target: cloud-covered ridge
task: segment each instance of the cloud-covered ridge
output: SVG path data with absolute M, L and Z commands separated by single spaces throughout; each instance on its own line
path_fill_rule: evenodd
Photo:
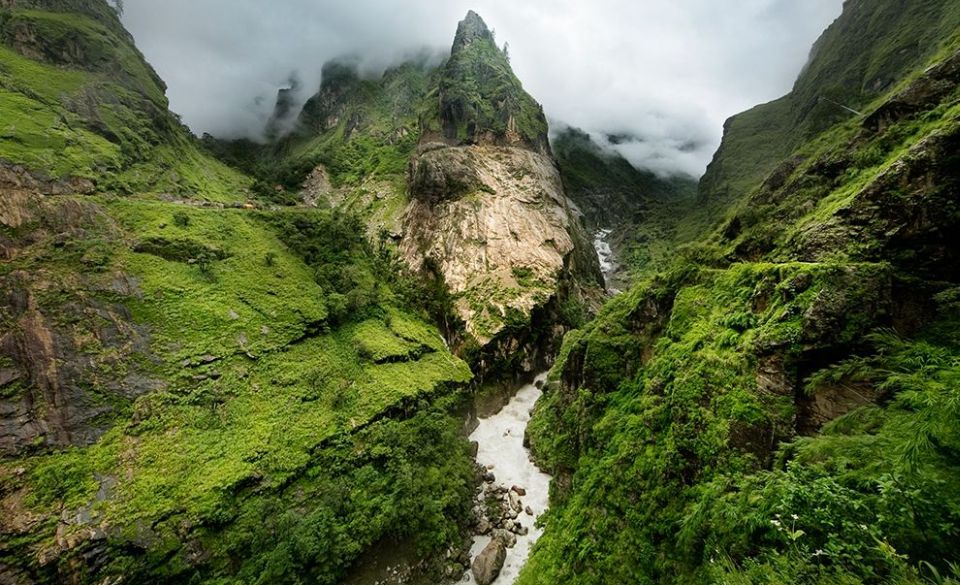
M 567 0 L 535 0 L 519 3 L 508 0 L 456 0 L 440 3 L 427 0 L 397 0 L 388 4 L 372 0 L 282 0 L 268 4 L 254 0 L 126 0 L 124 19 L 143 52 L 168 83 L 171 106 L 197 134 L 208 132 L 221 137 L 261 137 L 276 104 L 278 89 L 291 86 L 291 71 L 301 83 L 289 96 L 299 104 L 319 87 L 321 67 L 325 61 L 344 55 L 357 55 L 366 74 L 376 74 L 422 47 L 450 49 L 457 23 L 469 9 L 477 10 L 495 31 L 499 43 L 509 42 L 513 68 L 550 117 L 591 132 L 596 137 L 623 136 L 631 139 L 605 142 L 639 166 L 664 174 L 682 173 L 700 175 L 720 140 L 723 121 L 730 115 L 788 92 L 816 37 L 841 11 L 842 0 L 749 0 L 724 4 L 709 0 L 600 0 L 590 3 Z

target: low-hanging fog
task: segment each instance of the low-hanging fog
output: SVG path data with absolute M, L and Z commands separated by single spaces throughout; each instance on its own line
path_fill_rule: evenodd
M 458 20 L 471 8 L 482 14 L 501 44 L 508 41 L 513 67 L 529 92 L 541 102 L 553 123 L 580 127 L 604 142 L 605 135 L 627 136 L 612 145 L 638 166 L 664 174 L 701 175 L 721 137 L 723 120 L 733 114 L 786 93 L 805 62 L 812 42 L 841 11 L 843 0 L 740 0 L 731 3 L 712 0 L 444 0 L 277 0 L 269 3 L 255 0 L 126 0 L 123 19 L 142 51 L 168 83 L 171 106 L 197 134 L 207 132 L 222 137 L 261 137 L 279 90 L 294 75 L 302 82 L 296 99 L 303 101 L 318 88 L 322 63 L 343 54 L 359 57 L 371 74 L 405 56 L 426 48 L 449 50 Z

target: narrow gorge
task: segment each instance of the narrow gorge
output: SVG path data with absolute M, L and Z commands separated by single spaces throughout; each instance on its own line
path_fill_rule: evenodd
M 158 5 L 147 0 L 0 0 L 0 585 L 454 585 L 656 584 L 955 585 L 960 582 L 960 154 L 960 0 L 832 0 L 719 7 L 691 0 L 622 5 L 479 4 L 516 44 L 513 49 L 472 9 L 407 0 L 394 9 L 331 0 L 266 7 L 242 0 L 221 11 L 214 0 Z M 808 53 L 802 17 L 833 19 Z M 786 91 L 784 96 L 720 121 L 734 109 Z M 220 100 L 182 101 L 214 85 Z M 197 120 L 218 121 L 231 131 L 207 133 Z M 169 76 L 171 91 L 138 46 Z

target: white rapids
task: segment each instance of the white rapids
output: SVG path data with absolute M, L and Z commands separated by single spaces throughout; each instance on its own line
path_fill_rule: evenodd
M 608 229 L 601 229 L 596 232 L 594 240 L 594 247 L 596 248 L 600 264 L 601 271 L 604 277 L 605 285 L 611 294 L 616 294 L 618 291 L 612 288 L 614 277 L 618 267 L 615 260 L 615 256 L 609 241 L 609 238 L 612 232 Z
M 497 484 L 510 488 L 517 485 L 527 490 L 522 499 L 524 506 L 529 506 L 534 513 L 533 517 L 523 515 L 524 525 L 530 528 L 528 535 L 518 536 L 516 545 L 507 551 L 506 559 L 500 574 L 493 585 L 510 585 L 514 583 L 527 560 L 532 546 L 543 532 L 533 524 L 548 508 L 550 476 L 540 471 L 532 461 L 530 451 L 523 446 L 524 433 L 530 418 L 530 413 L 542 393 L 535 383 L 522 387 L 510 402 L 495 415 L 479 420 L 479 425 L 469 438 L 479 444 L 477 462 L 484 467 L 494 466 L 490 471 L 495 475 Z M 477 536 L 471 550 L 471 559 L 475 559 L 491 540 L 491 536 Z M 467 571 L 461 582 L 475 584 L 471 571 Z M 536 379 L 541 383 L 547 378 L 545 373 Z

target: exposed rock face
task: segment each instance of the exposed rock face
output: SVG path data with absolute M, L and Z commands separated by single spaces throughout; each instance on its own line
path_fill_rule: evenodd
M 491 344 L 499 334 L 512 326 L 530 328 L 536 310 L 592 287 L 603 288 L 598 259 L 584 230 L 581 214 L 567 197 L 546 137 L 547 123 L 539 104 L 524 91 L 483 20 L 471 11 L 459 26 L 451 54 L 439 82 L 439 109 L 423 118 L 420 146 L 411 164 L 408 178 L 411 201 L 403 216 L 401 253 L 412 269 L 431 273 L 445 282 L 455 299 L 457 315 L 463 320 L 467 333 L 481 346 L 497 346 L 493 353 L 523 353 L 527 344 L 510 338 Z M 563 330 L 548 334 L 559 339 Z M 545 317 L 549 329 L 554 319 Z
M 287 83 L 290 86 L 279 89 L 273 113 L 266 127 L 265 134 L 268 140 L 275 140 L 293 128 L 297 118 L 298 94 L 301 88 L 301 83 L 296 74 L 292 74 Z
M 0 222 L 11 227 L 19 227 L 20 224 L 15 222 L 10 214 L 15 213 L 15 209 L 22 208 L 22 203 L 28 195 L 47 194 L 52 195 L 82 193 L 92 193 L 95 189 L 95 185 L 90 179 L 75 177 L 53 180 L 38 177 L 21 166 L 0 162 L 0 195 L 5 203 L 10 201 L 9 205 L 4 205 L 0 210 Z
M 354 63 L 341 61 L 332 61 L 325 64 L 322 69 L 322 82 L 320 91 L 306 102 L 298 120 L 299 130 L 322 133 L 335 128 L 339 125 L 348 104 L 344 103 L 344 99 L 353 91 L 359 82 L 359 76 Z M 351 124 L 347 133 L 347 137 L 355 128 L 356 124 Z
M 319 165 L 309 175 L 302 188 L 300 195 L 304 204 L 314 207 L 319 206 L 321 202 L 325 202 L 329 201 L 329 197 L 334 191 L 330 180 L 328 171 L 323 165 Z
M 498 577 L 506 558 L 506 545 L 500 538 L 494 538 L 473 562 L 472 571 L 475 579 L 478 585 L 490 585 Z
M 160 383 L 127 366 L 127 361 L 136 354 L 147 355 L 149 335 L 146 330 L 133 324 L 128 310 L 113 299 L 138 295 L 137 283 L 122 273 L 98 273 L 95 268 L 96 258 L 92 253 L 80 259 L 91 272 L 62 274 L 43 269 L 29 272 L 21 270 L 0 276 L 0 399 L 0 454 L 15 455 L 32 448 L 91 444 L 110 426 L 106 422 L 118 401 L 128 400 L 158 387 Z M 10 183 L 0 183 L 0 192 L 5 204 L 0 217 L 1 225 L 21 230 L 23 237 L 7 239 L 0 237 L 0 249 L 6 259 L 24 255 L 50 253 L 50 249 L 66 248 L 71 241 L 81 242 L 90 237 L 89 230 L 102 229 L 107 219 L 95 205 L 70 199 L 48 201 L 34 192 L 12 188 Z M 127 370 L 120 376 L 118 368 Z
M 554 161 L 545 155 L 524 149 L 478 145 L 427 150 L 412 163 L 411 192 L 413 199 L 404 217 L 405 236 L 400 249 L 408 263 L 416 269 L 432 268 L 441 275 L 452 293 L 457 296 L 457 310 L 469 333 L 482 343 L 487 343 L 506 326 L 514 311 L 525 317 L 555 295 L 561 279 L 575 271 L 598 285 L 596 258 L 582 249 L 586 240 L 577 211 L 565 195 Z M 575 256 L 579 246 L 584 258 L 579 267 Z

